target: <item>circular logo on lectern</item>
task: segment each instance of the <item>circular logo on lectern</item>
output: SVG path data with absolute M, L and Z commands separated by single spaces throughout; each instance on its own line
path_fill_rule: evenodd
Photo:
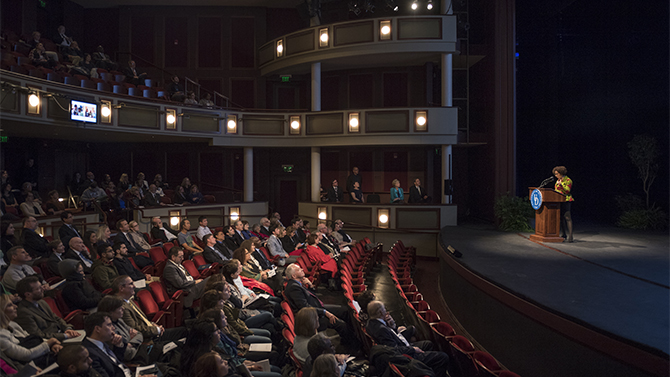
M 533 209 L 536 210 L 540 209 L 540 208 L 542 204 L 542 195 L 540 190 L 536 189 L 534 190 L 533 190 L 530 196 L 530 202 Z

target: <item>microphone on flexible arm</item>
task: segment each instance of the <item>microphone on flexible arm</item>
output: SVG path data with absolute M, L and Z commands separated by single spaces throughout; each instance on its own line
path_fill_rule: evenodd
M 550 183 L 556 180 L 557 179 L 553 176 L 548 178 L 543 181 L 542 182 L 538 188 L 542 188 L 544 187 Z

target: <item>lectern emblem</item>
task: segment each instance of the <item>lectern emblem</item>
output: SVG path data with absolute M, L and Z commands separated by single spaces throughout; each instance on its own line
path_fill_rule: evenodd
M 534 189 L 531 194 L 530 198 L 530 202 L 533 209 L 536 210 L 540 209 L 540 208 L 542 204 L 542 195 L 540 190 L 536 189 Z

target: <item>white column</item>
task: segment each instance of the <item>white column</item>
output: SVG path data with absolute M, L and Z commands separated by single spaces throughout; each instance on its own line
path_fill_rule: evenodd
M 312 111 L 321 111 L 321 66 L 320 62 L 312 63 L 311 70 L 311 85 Z
M 449 53 L 447 54 L 442 54 L 441 61 L 442 80 L 441 81 L 441 105 L 445 107 L 451 107 L 453 104 L 453 63 L 452 61 L 453 55 Z
M 253 148 L 249 147 L 245 147 L 244 150 L 244 202 L 253 202 L 253 153 Z
M 453 6 L 452 1 L 454 0 L 441 0 L 441 11 L 443 14 L 447 14 L 452 15 L 453 13 Z
M 320 147 L 312 147 L 311 150 L 311 196 L 312 202 L 320 202 L 321 171 L 320 152 Z
M 452 145 L 442 145 L 442 190 L 441 194 L 442 200 L 442 204 L 452 204 L 452 195 L 444 195 L 445 191 L 445 181 L 447 180 L 452 181 L 452 160 L 453 162 L 452 153 Z M 453 182 L 452 185 L 453 188 Z

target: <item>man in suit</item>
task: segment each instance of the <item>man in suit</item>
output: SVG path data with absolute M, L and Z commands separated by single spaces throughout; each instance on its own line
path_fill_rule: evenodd
M 186 331 L 184 327 L 176 327 L 169 329 L 165 329 L 161 326 L 150 321 L 137 305 L 131 300 L 135 292 L 135 287 L 132 278 L 126 275 L 123 275 L 116 278 L 112 283 L 112 294 L 124 301 L 123 307 L 125 308 L 122 319 L 127 325 L 141 333 L 145 340 L 157 340 L 161 342 L 167 342 L 181 339 L 186 336 Z
M 267 242 L 267 246 L 270 253 L 272 257 L 280 256 L 277 263 L 281 266 L 283 266 L 286 264 L 286 260 L 289 256 L 284 249 L 282 244 L 281 239 L 285 234 L 285 230 L 283 226 L 277 224 L 272 226 L 271 231 L 271 235 Z
M 157 189 L 156 185 L 152 183 L 149 187 L 149 192 L 145 195 L 144 199 L 146 207 L 166 206 L 164 205 L 166 204 L 161 202 L 161 197 L 157 191 Z
M 224 241 L 223 241 L 227 248 L 234 251 L 235 250 L 240 246 L 241 242 L 239 243 L 238 243 L 236 238 L 235 237 L 235 230 L 233 226 L 229 225 L 228 226 L 224 226 L 224 230 L 226 234 Z
M 217 242 L 212 234 L 204 234 L 203 241 L 205 245 L 203 255 L 204 259 L 209 263 L 217 263 L 223 265 L 227 261 L 231 259 L 227 257 L 216 248 L 215 246 Z
M 23 230 L 21 236 L 21 243 L 33 259 L 44 257 L 47 257 L 51 250 L 49 248 L 48 241 L 35 231 L 39 227 L 36 218 L 32 216 L 28 216 L 23 219 Z
M 182 290 L 187 293 L 184 297 L 184 307 L 191 308 L 194 301 L 200 298 L 204 292 L 206 279 L 194 279 L 182 265 L 184 258 L 184 252 L 181 247 L 176 246 L 171 248 L 168 254 L 169 259 L 163 271 L 163 279 L 166 284 L 167 292 L 171 295 L 178 290 Z
M 284 291 L 285 296 L 294 313 L 305 307 L 312 307 L 316 308 L 319 315 L 319 326 L 318 331 L 323 331 L 327 328 L 331 328 L 336 330 L 342 338 L 343 342 L 352 341 L 354 332 L 350 328 L 351 319 L 347 308 L 339 305 L 324 305 L 313 291 L 313 286 L 305 276 L 304 272 L 298 264 L 292 263 L 285 269 L 285 276 L 288 281 Z
M 60 377 L 101 377 L 98 372 L 91 369 L 92 361 L 86 348 L 81 345 L 68 345 L 59 351 L 57 361 L 60 371 Z
M 263 217 L 262 219 L 261 217 L 260 223 L 261 227 L 260 232 L 265 235 L 269 237 L 272 233 L 271 234 L 270 227 L 271 223 L 269 219 L 267 217 Z
M 36 335 L 44 339 L 55 338 L 61 342 L 66 339 L 81 335 L 76 331 L 61 318 L 57 316 L 43 299 L 43 287 L 37 276 L 32 275 L 20 280 L 17 284 L 17 291 L 22 300 L 18 304 L 17 318 L 15 320 L 25 331 L 32 335 Z
M 91 367 L 103 377 L 131 377 L 131 372 L 123 362 L 123 348 L 115 345 L 122 343 L 122 339 L 120 335 L 115 334 L 113 325 L 108 313 L 102 312 L 97 312 L 89 315 L 85 320 L 84 329 L 87 335 L 81 344 L 88 350 L 92 363 Z M 115 346 L 116 347 L 109 347 L 108 342 Z
M 369 319 L 365 329 L 377 344 L 393 347 L 401 353 L 406 354 L 424 363 L 434 371 L 436 376 L 445 376 L 449 361 L 448 355 L 444 352 L 432 351 L 434 345 L 429 341 L 421 341 L 410 344 L 404 336 L 396 332 L 385 322 L 386 310 L 383 303 L 379 301 L 373 301 L 368 304 L 368 310 Z
M 330 231 L 331 231 L 329 227 L 324 224 L 319 224 L 316 231 L 324 235 L 323 236 L 317 246 L 319 246 L 325 254 L 332 254 L 337 257 L 340 253 L 339 247 L 336 243 L 332 242 L 329 236 Z
M 114 253 L 113 265 L 115 266 L 119 276 L 127 275 L 131 277 L 133 281 L 145 280 L 151 281 L 151 275 L 145 274 L 141 271 L 136 268 L 130 261 L 128 257 L 127 248 L 125 244 L 121 243 L 115 243 L 112 249 Z M 107 249 L 109 246 L 104 244 L 101 248 Z M 100 254 L 100 250 L 98 253 Z
M 338 181 L 336 179 L 332 181 L 332 185 L 328 190 L 327 196 L 329 202 L 338 202 L 336 203 L 342 202 L 343 198 L 343 193 L 341 189 L 340 189 L 338 185 Z
M 307 237 L 303 229 L 303 221 L 300 217 L 296 217 L 291 220 L 291 224 L 294 228 L 296 233 L 295 235 L 297 238 L 298 243 L 305 243 Z
M 84 269 L 85 274 L 90 275 L 92 271 L 93 262 L 82 239 L 78 237 L 70 238 L 69 245 L 69 250 L 63 255 L 67 259 L 73 259 L 82 262 Z
M 46 264 L 48 269 L 52 274 L 56 276 L 60 276 L 60 272 L 58 268 L 58 263 L 64 259 L 65 259 L 65 245 L 59 240 L 55 240 L 48 243 L 49 247 L 52 251 L 52 252 L 49 256 Z
M 132 237 L 129 232 L 130 230 L 128 221 L 124 219 L 120 219 L 116 224 L 117 233 L 114 242 L 116 243 L 120 242 L 125 244 L 127 248 L 128 254 L 132 257 L 139 253 L 145 251 L 131 239 Z
M 134 60 L 130 60 L 127 67 L 125 68 L 123 72 L 126 77 L 126 81 L 135 85 L 145 85 L 145 80 L 148 75 L 144 72 L 140 74 L 136 67 L 136 63 Z
M 226 257 L 231 260 L 234 250 L 230 249 L 226 244 L 225 242 L 226 236 L 223 230 L 219 230 L 215 232 L 214 236 L 216 240 L 216 243 L 214 247 Z
M 165 243 L 177 239 L 178 232 L 174 230 L 161 221 L 160 217 L 157 216 L 152 218 L 152 224 L 151 235 L 153 239 L 160 240 Z
M 63 211 L 60 215 L 63 225 L 59 228 L 58 232 L 60 240 L 63 242 L 63 245 L 66 245 L 66 251 L 69 247 L 69 242 L 71 238 L 76 237 L 82 237 L 78 230 L 73 225 L 74 216 L 69 211 Z
M 412 187 L 410 187 L 409 195 L 409 199 L 408 203 L 431 203 L 432 199 L 427 195 L 425 190 L 421 186 L 420 178 L 416 178 Z
M 241 245 L 243 241 L 244 242 L 245 238 L 242 234 L 242 230 L 244 229 L 244 226 L 241 220 L 237 220 L 234 224 L 234 231 L 233 237 L 238 245 Z

